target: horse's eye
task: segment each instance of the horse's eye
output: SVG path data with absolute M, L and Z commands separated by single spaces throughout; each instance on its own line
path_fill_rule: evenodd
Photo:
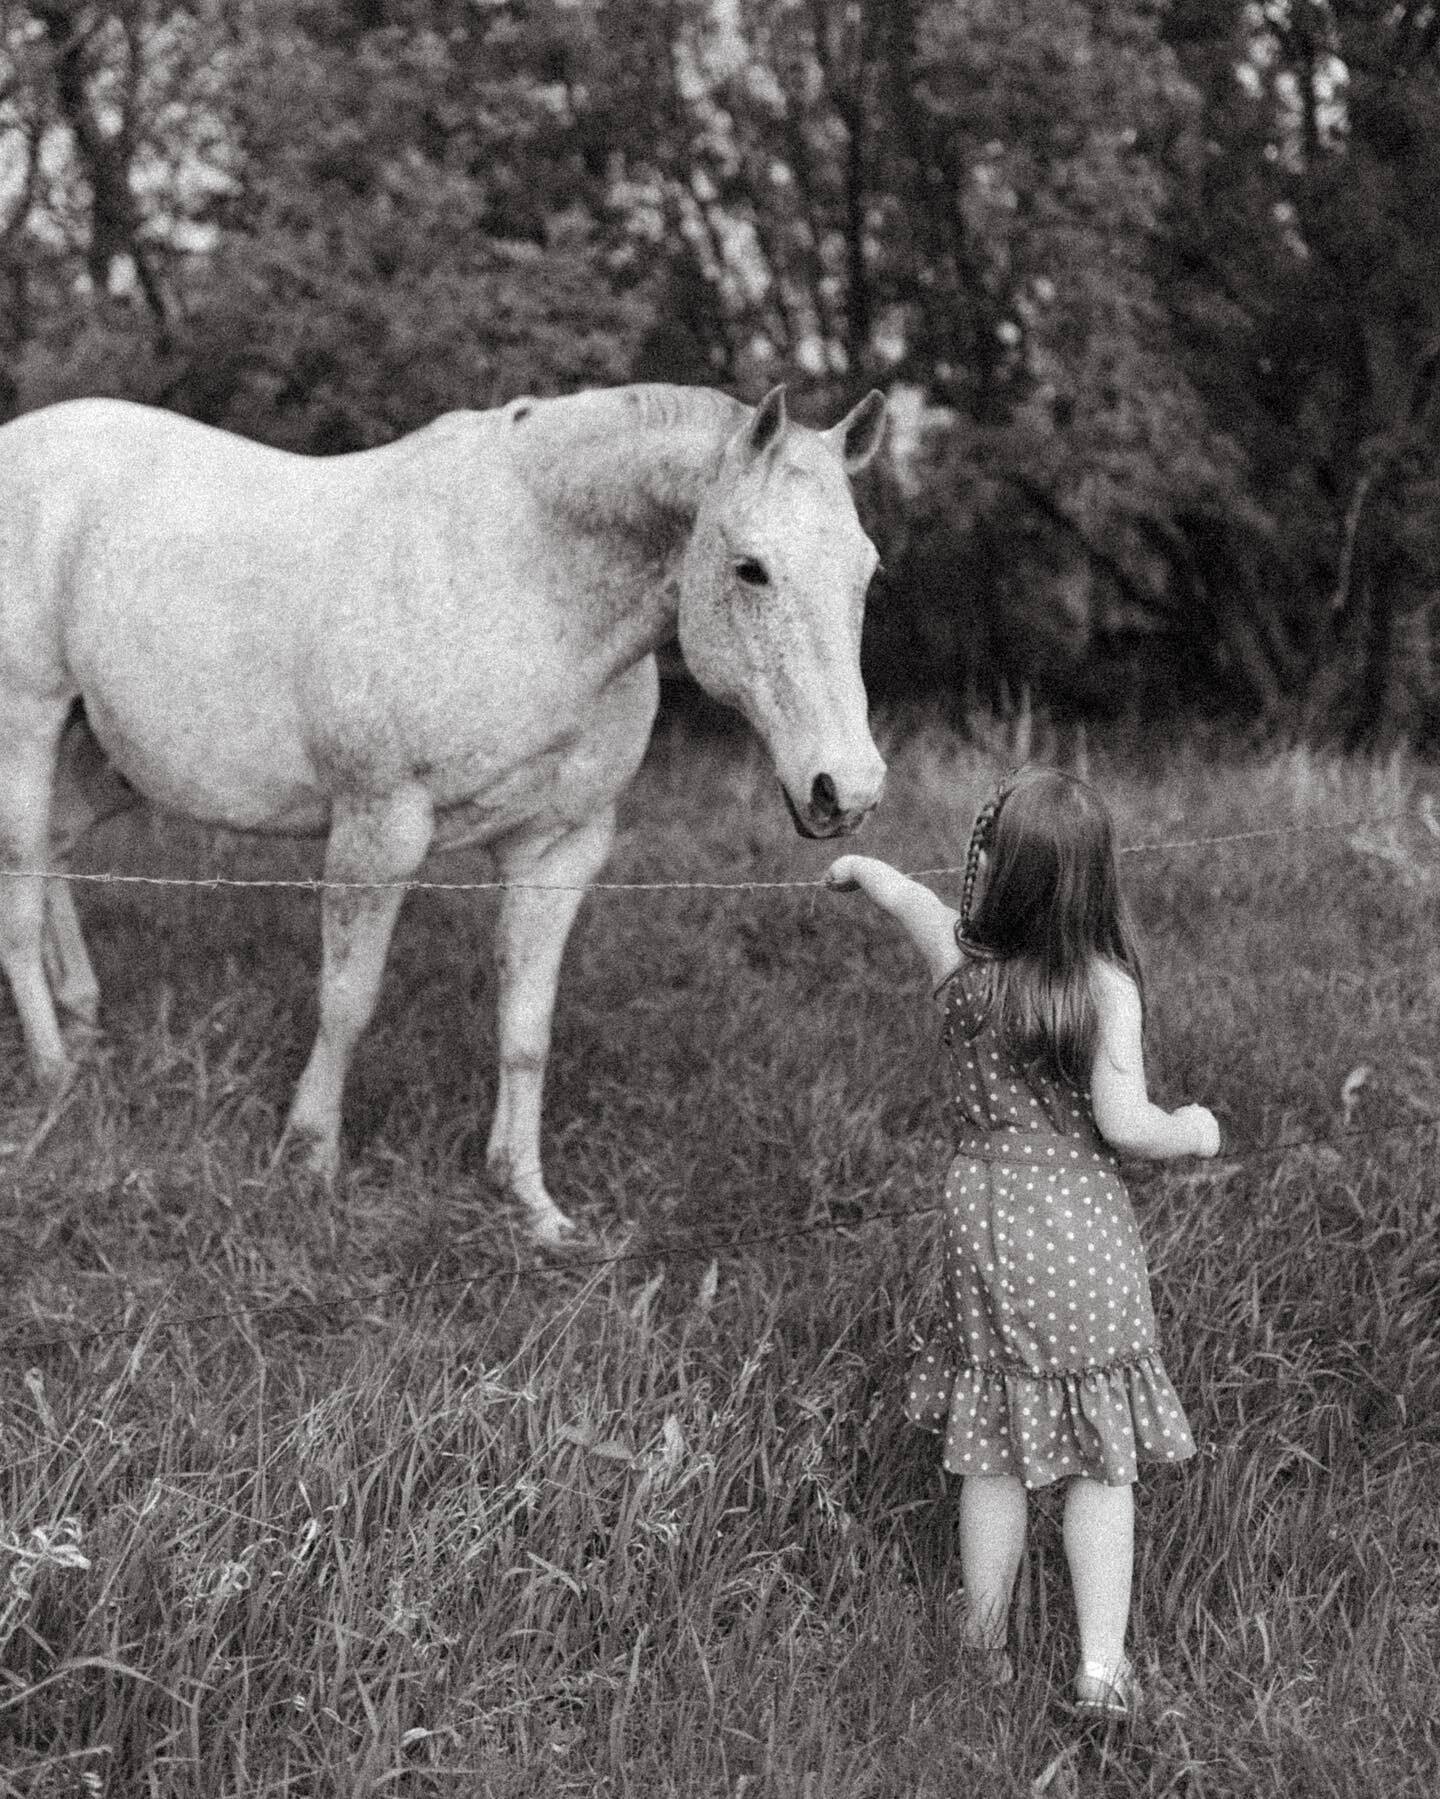
M 769 584 L 769 575 L 763 563 L 752 557 L 741 557 L 734 564 L 735 573 L 739 580 L 749 586 L 760 588 Z

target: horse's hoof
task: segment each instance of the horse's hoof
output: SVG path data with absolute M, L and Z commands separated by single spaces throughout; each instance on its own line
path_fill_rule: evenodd
M 83 1058 L 95 1050 L 102 1040 L 103 1035 L 97 1019 L 87 1019 L 67 1013 L 62 1020 L 62 1033 L 67 1046 L 78 1057 Z
M 33 1078 L 44 1101 L 52 1104 L 62 1098 L 74 1081 L 77 1071 L 77 1064 L 68 1057 L 38 1059 L 32 1063 Z
M 542 1246 L 552 1248 L 572 1247 L 582 1240 L 582 1235 L 576 1223 L 551 1203 L 547 1211 L 531 1211 L 530 1231 L 534 1240 Z
M 328 1190 L 334 1186 L 339 1172 L 339 1147 L 303 1129 L 288 1127 L 275 1153 L 274 1167 L 295 1181 Z
M 328 1188 L 336 1184 L 339 1174 L 339 1153 L 323 1152 L 304 1154 L 301 1159 L 301 1166 L 305 1174 L 318 1184 Z

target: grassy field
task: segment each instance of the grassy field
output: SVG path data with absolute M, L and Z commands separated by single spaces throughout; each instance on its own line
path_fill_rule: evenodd
M 946 1122 L 923 976 L 862 901 L 819 891 L 595 893 L 572 940 L 556 1030 L 546 1145 L 553 1190 L 589 1232 L 568 1260 L 537 1254 L 481 1169 L 493 1075 L 488 896 L 412 895 L 347 1097 L 345 1178 L 332 1197 L 306 1192 L 272 1153 L 312 1026 L 316 901 L 303 893 L 85 888 L 80 901 L 105 992 L 105 1034 L 65 1104 L 47 1114 L 26 1085 L 12 1010 L 0 1001 L 0 1795 L 487 1795 L 869 1799 L 1160 1794 L 1394 1799 L 1440 1791 L 1440 1144 L 1419 1122 L 1440 1113 L 1440 860 L 1433 771 L 1289 755 L 1224 761 L 1192 749 L 1091 755 L 1129 844 L 1362 817 L 1360 829 L 1127 854 L 1124 867 L 1150 950 L 1152 1078 L 1162 1100 L 1211 1102 L 1228 1134 L 1220 1166 L 1135 1174 L 1167 1360 L 1203 1447 L 1196 1461 L 1142 1482 L 1134 1645 L 1152 1706 L 1128 1737 L 1081 1732 L 1063 1709 L 1075 1647 L 1053 1496 L 1039 1503 L 1015 1622 L 1020 1679 L 1004 1694 L 979 1685 L 958 1652 L 954 1510 L 932 1443 L 898 1416 L 908 1345 L 932 1300 Z M 611 879 L 811 879 L 831 853 L 793 837 L 768 774 L 748 748 L 663 735 L 630 799 Z M 914 869 L 956 862 L 994 762 L 931 731 L 895 744 L 889 797 L 859 846 Z M 308 851 L 223 842 L 169 824 L 107 829 L 81 866 L 256 874 L 313 870 Z

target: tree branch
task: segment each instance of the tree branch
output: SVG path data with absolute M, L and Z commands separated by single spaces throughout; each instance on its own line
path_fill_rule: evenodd
M 1364 464 L 1356 481 L 1345 514 L 1337 573 L 1328 610 L 1332 617 L 1346 613 L 1351 605 L 1356 550 L 1365 514 L 1373 496 L 1382 490 L 1413 440 L 1435 390 L 1437 374 L 1440 370 L 1440 335 L 1435 336 L 1422 353 L 1413 375 L 1403 421 L 1387 432 L 1372 436 L 1361 447 L 1360 456 Z
M 132 63 L 139 49 L 125 27 L 132 60 L 126 83 L 126 104 L 119 127 L 112 135 L 104 130 L 91 103 L 86 49 L 95 27 L 81 28 L 76 22 L 74 9 L 55 0 L 34 7 L 50 42 L 55 60 L 55 87 L 60 109 L 84 164 L 91 188 L 91 233 L 86 252 L 87 267 L 97 292 L 106 292 L 115 259 L 126 254 L 132 259 L 144 299 L 163 335 L 169 328 L 169 305 L 141 238 L 141 218 L 130 181 L 135 129 L 132 110 L 137 77 Z
M 25 167 L 20 193 L 9 218 L 0 225 L 0 249 L 7 247 L 19 233 L 28 218 L 34 203 L 38 182 L 43 126 L 39 120 L 32 120 L 26 131 Z

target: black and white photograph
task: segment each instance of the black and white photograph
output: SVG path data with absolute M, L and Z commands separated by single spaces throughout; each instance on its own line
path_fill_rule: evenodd
M 1440 4 L 1435 0 L 0 0 L 0 1799 L 1433 1799 L 1440 1791 Z

